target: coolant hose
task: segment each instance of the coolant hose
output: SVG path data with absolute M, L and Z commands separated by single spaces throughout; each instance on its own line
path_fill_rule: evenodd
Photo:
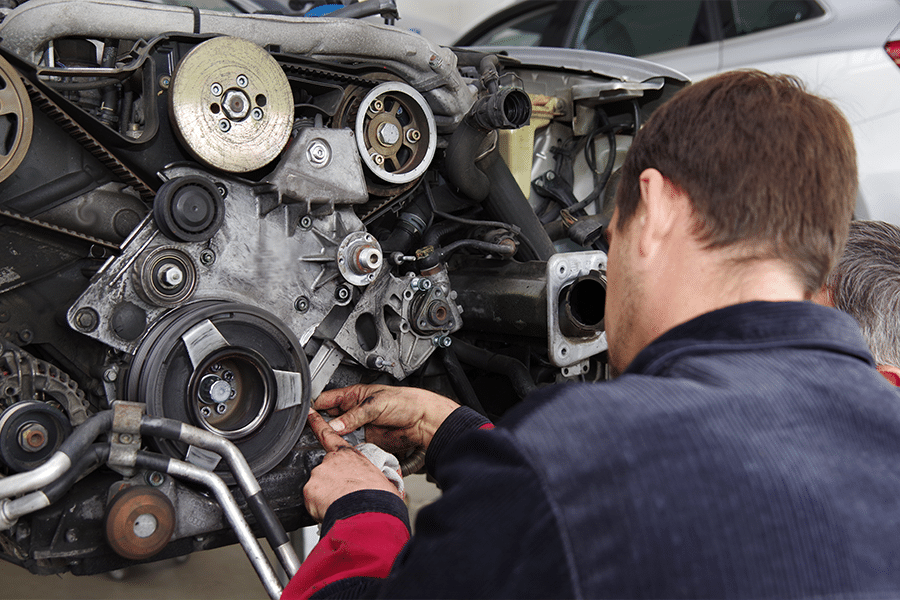
M 495 353 L 475 346 L 458 338 L 453 338 L 452 347 L 460 361 L 470 365 L 478 367 L 487 371 L 504 375 L 508 378 L 518 396 L 522 398 L 533 392 L 536 388 L 531 375 L 526 367 L 522 362 L 511 357 Z

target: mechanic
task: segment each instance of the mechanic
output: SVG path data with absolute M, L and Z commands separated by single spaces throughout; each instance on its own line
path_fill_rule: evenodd
M 860 325 L 863 334 L 874 357 L 878 371 L 895 386 L 900 387 L 900 334 L 897 324 L 900 313 L 900 228 L 892 224 L 879 221 L 853 221 L 850 226 L 849 236 L 845 250 L 821 291 L 814 296 L 815 301 L 826 306 L 833 306 L 853 316 Z
M 855 152 L 848 123 L 831 103 L 806 92 L 790 77 L 745 71 L 722 74 L 687 87 L 656 111 L 635 138 L 624 162 L 611 233 L 606 318 L 610 363 L 622 374 L 610 383 L 546 386 L 508 414 L 493 431 L 479 415 L 429 391 L 363 384 L 321 394 L 314 406 L 340 415 L 328 425 L 313 413 L 309 421 L 329 452 L 304 489 L 307 508 L 322 524 L 322 538 L 283 593 L 287 599 L 309 596 L 679 598 L 900 597 L 900 469 L 900 403 L 876 371 L 857 325 L 849 315 L 807 301 L 819 290 L 843 248 L 856 196 Z M 366 438 L 392 452 L 425 446 L 427 469 L 443 490 L 442 497 L 419 513 L 415 535 L 409 539 L 406 507 L 381 473 L 337 436 L 367 423 Z

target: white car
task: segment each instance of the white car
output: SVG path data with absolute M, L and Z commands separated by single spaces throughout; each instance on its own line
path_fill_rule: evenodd
M 487 19 L 460 38 L 457 45 L 524 46 L 556 46 L 603 51 L 640 57 L 679 70 L 695 81 L 718 72 L 751 66 L 768 72 L 794 74 L 806 83 L 808 90 L 831 99 L 844 111 L 853 128 L 858 154 L 860 184 L 856 218 L 877 219 L 900 224 L 900 165 L 896 153 L 896 135 L 900 128 L 900 3 L 896 0 L 702 0 L 680 1 L 636 0 L 584 0 L 577 2 L 530 1 L 518 3 Z

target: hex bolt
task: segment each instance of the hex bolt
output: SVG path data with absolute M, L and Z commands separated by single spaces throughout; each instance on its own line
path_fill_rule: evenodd
M 221 95 L 223 91 L 221 84 L 217 83 L 213 83 L 210 87 L 210 91 L 213 96 L 217 97 Z
M 131 434 L 126 433 L 122 433 L 118 435 L 119 439 L 119 442 L 123 444 L 131 444 L 132 442 L 132 438 Z
M 237 85 L 242 88 L 246 88 L 249 83 L 248 77 L 242 74 L 237 76 L 236 81 Z
M 234 374 L 233 372 L 229 370 L 225 370 L 222 375 L 222 377 L 225 381 L 230 382 L 234 379 Z
M 258 107 L 254 107 L 251 112 L 251 116 L 254 120 L 259 121 L 263 120 L 264 114 L 264 113 L 262 109 Z
M 220 415 L 224 414 L 226 412 L 228 408 L 226 404 L 222 403 L 216 405 L 216 412 Z
M 23 450 L 30 453 L 38 452 L 46 447 L 49 441 L 49 435 L 47 429 L 39 423 L 35 422 L 29 422 L 20 428 L 18 439 L 19 446 Z
M 250 100 L 244 92 L 240 90 L 236 90 L 232 89 L 225 92 L 222 101 L 222 109 L 224 113 L 229 119 L 238 120 L 245 118 L 251 109 L 251 104 Z
M 310 306 L 309 300 L 306 296 L 301 296 L 296 299 L 294 303 L 294 307 L 297 312 L 304 313 L 308 311 Z
M 231 125 L 230 121 L 226 119 L 221 119 L 218 124 L 219 130 L 223 132 L 227 132 L 231 129 Z
M 215 252 L 209 249 L 206 249 L 200 252 L 200 261 L 202 265 L 208 266 L 212 265 L 216 261 L 216 256 Z
M 117 368 L 112 367 L 108 367 L 110 368 L 105 369 L 103 373 L 103 381 L 107 383 L 113 383 L 117 380 L 118 374 Z
M 331 161 L 331 150 L 325 141 L 316 139 L 311 142 L 307 149 L 307 157 L 309 162 L 315 167 L 324 167 Z
M 395 123 L 385 122 L 380 125 L 377 130 L 377 138 L 380 144 L 386 147 L 390 147 L 399 141 L 400 137 L 400 130 Z
M 90 308 L 81 308 L 76 312 L 74 320 L 77 328 L 83 331 L 89 332 L 95 330 L 99 323 L 99 316 L 97 312 Z
M 406 140 L 410 143 L 415 143 L 419 141 L 421 137 L 421 133 L 415 129 L 409 129 L 406 133 Z
M 157 471 L 150 471 L 146 477 L 148 484 L 154 487 L 160 487 L 165 481 L 165 476 L 161 473 Z
M 167 264 L 162 267 L 159 272 L 159 280 L 162 287 L 168 289 L 174 289 L 183 283 L 185 276 L 184 272 L 180 266 L 173 264 Z
M 429 65 L 432 69 L 436 69 L 440 67 L 443 63 L 443 59 L 436 54 L 432 54 L 429 58 Z

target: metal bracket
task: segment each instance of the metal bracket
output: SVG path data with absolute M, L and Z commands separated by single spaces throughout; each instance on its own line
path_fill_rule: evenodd
M 116 401 L 112 403 L 113 415 L 112 431 L 110 437 L 110 452 L 108 464 L 119 472 L 132 477 L 135 471 L 136 457 L 141 445 L 140 426 L 141 420 L 146 411 L 146 404 L 121 401 Z

